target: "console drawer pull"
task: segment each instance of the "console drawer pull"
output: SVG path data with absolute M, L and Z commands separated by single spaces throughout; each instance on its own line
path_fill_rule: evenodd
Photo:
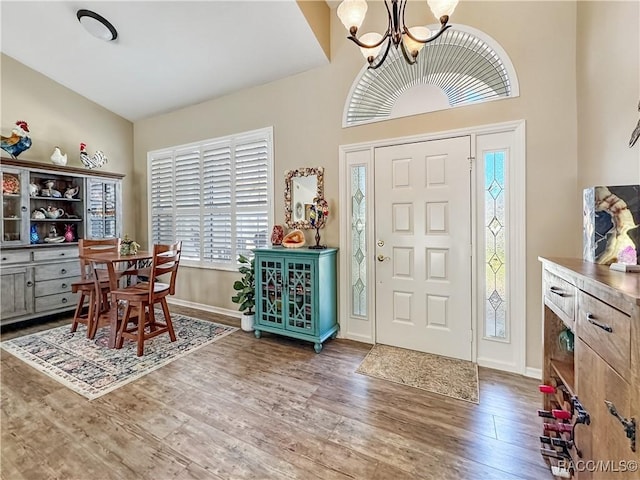
M 561 290 L 560 288 L 555 286 L 551 286 L 550 289 L 551 293 L 553 293 L 559 296 L 564 297 L 565 295 Z
M 591 313 L 587 312 L 586 315 L 588 322 L 604 330 L 609 333 L 613 333 L 613 328 L 610 326 L 606 324 L 600 323 L 596 321 L 594 316 Z

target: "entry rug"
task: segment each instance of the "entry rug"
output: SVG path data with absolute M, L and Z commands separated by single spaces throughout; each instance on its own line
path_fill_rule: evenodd
M 356 371 L 358 373 L 385 380 L 421 389 L 478 404 L 479 400 L 479 390 L 477 365 L 471 362 L 379 344 L 375 344 Z
M 136 357 L 137 344 L 131 341 L 125 341 L 121 350 L 108 348 L 108 328 L 100 328 L 93 340 L 86 338 L 86 326 L 80 325 L 75 333 L 70 333 L 70 325 L 67 325 L 1 342 L 0 347 L 74 391 L 91 400 L 110 392 L 204 346 L 221 339 L 237 330 L 237 328 L 197 319 L 173 313 L 171 317 L 176 335 L 176 341 L 171 343 L 168 333 L 157 336 L 145 342 L 144 356 Z M 164 319 L 162 312 L 156 311 L 156 317 L 160 320 Z

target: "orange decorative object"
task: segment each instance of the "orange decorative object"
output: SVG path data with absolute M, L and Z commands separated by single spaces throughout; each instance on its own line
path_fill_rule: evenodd
M 20 193 L 20 181 L 16 176 L 4 173 L 2 177 L 2 189 L 3 193 L 10 194 L 16 194 Z
M 288 248 L 299 248 L 305 245 L 306 242 L 304 234 L 301 230 L 296 229 L 289 233 L 283 238 L 282 242 L 282 246 Z

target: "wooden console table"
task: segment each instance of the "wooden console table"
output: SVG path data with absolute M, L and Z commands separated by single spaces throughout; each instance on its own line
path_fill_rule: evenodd
M 595 264 L 577 259 L 557 258 L 539 258 L 543 265 L 543 345 L 544 349 L 543 382 L 556 388 L 555 394 L 546 394 L 544 398 L 544 411 L 563 410 L 571 411 L 572 417 L 566 420 L 543 418 L 545 423 L 573 425 L 573 432 L 558 432 L 549 427 L 543 431 L 543 437 L 552 438 L 541 445 L 550 464 L 563 467 L 571 465 L 574 477 L 580 479 L 640 479 L 640 436 L 637 432 L 640 421 L 640 274 L 611 271 L 608 266 Z M 570 330 L 574 337 L 574 351 L 568 351 L 560 345 L 559 336 L 563 330 Z M 549 450 L 557 452 L 556 458 Z

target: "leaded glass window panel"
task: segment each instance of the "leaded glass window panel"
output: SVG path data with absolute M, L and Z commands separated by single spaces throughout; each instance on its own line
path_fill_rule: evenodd
M 506 223 L 505 164 L 505 151 L 500 151 L 484 152 L 484 247 L 485 306 L 484 310 L 485 320 L 485 338 L 508 339 L 507 304 L 507 280 L 506 233 L 507 227 Z
M 362 165 L 356 165 L 351 167 L 350 173 L 351 179 L 350 185 L 351 191 L 351 244 L 352 250 L 351 265 L 351 314 L 357 316 L 367 316 L 367 270 L 366 219 L 367 215 L 366 206 L 366 166 Z

